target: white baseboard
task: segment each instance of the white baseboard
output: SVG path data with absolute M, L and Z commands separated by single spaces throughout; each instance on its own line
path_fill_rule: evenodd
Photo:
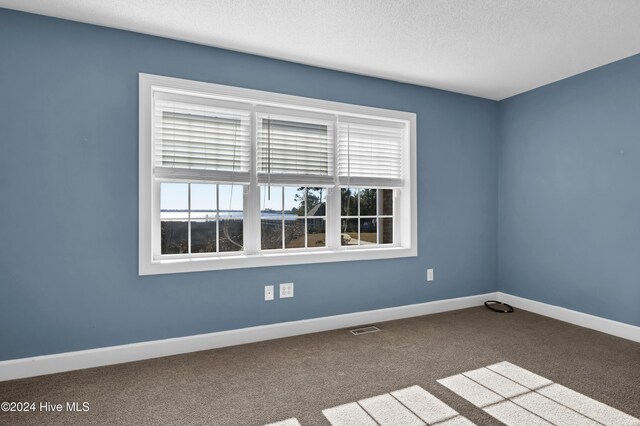
M 218 348 L 317 332 L 356 326 L 479 306 L 486 300 L 497 298 L 497 293 L 485 294 L 368 311 L 259 326 L 219 332 L 93 349 L 4 361 L 0 361 L 0 381 L 31 377 L 68 371 L 109 365 Z
M 640 342 L 640 327 L 599 317 L 553 305 L 548 304 L 500 292 L 497 292 L 497 300 L 508 304 L 518 308 L 573 324 L 599 331 L 636 342 Z

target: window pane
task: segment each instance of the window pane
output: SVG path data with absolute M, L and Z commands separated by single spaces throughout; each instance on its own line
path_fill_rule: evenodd
M 341 219 L 341 245 L 358 245 L 358 219 Z
M 220 252 L 243 251 L 243 221 L 241 217 L 240 218 L 222 219 L 221 218 L 219 227 L 220 229 L 219 244 Z
M 261 247 L 263 250 L 272 249 L 282 249 L 282 219 L 281 215 L 277 215 L 277 217 L 265 218 L 264 213 L 261 222 Z
M 195 218 L 212 219 L 216 217 L 217 204 L 216 201 L 216 184 L 191 184 L 191 218 Z
M 188 253 L 188 221 L 161 221 L 161 254 L 177 254 Z
M 282 195 L 283 187 L 279 186 L 271 186 L 270 188 L 266 186 L 262 186 L 260 189 L 261 193 L 261 205 L 260 203 L 262 213 L 281 214 L 283 209 L 282 199 Z
M 326 197 L 327 189 L 320 187 L 314 187 L 312 188 L 307 188 L 307 201 L 306 205 L 307 209 L 307 216 L 326 216 Z
M 284 208 L 285 214 L 291 214 L 299 216 L 304 216 L 305 212 L 305 196 L 306 188 L 302 187 L 284 187 Z
M 191 221 L 191 253 L 209 253 L 216 252 L 216 221 Z
M 284 187 L 284 209 L 285 243 L 285 248 L 305 248 L 305 220 L 295 219 L 299 216 L 304 216 L 305 212 L 305 198 L 306 188 L 302 187 Z
M 244 187 L 241 185 L 223 185 L 219 185 L 219 211 L 221 217 L 225 217 L 242 218 L 243 212 L 243 193 Z
M 324 219 L 307 219 L 307 247 L 326 247 L 326 237 L 325 232 L 326 220 Z
M 389 216 L 393 215 L 393 190 L 389 189 L 381 189 L 380 205 L 381 203 L 380 209 L 381 215 L 389 215 Z
M 360 244 L 377 244 L 377 219 L 360 219 Z
M 380 235 L 382 244 L 393 244 L 393 218 L 383 218 L 380 222 Z
M 357 200 L 358 189 L 352 188 L 341 188 L 341 216 L 357 216 L 358 212 L 358 198 Z
M 377 213 L 377 189 L 363 189 L 359 191 L 360 203 L 360 216 L 375 216 Z
M 241 185 L 219 185 L 219 213 L 220 217 L 219 232 L 219 246 L 220 252 L 240 251 L 243 250 L 243 193 L 244 187 Z
M 285 248 L 305 248 L 305 219 L 296 219 L 292 220 L 289 216 L 285 220 Z
M 162 220 L 169 219 L 184 219 L 188 218 L 188 184 L 178 183 L 161 183 L 160 188 L 161 218 Z
M 270 187 L 264 186 L 260 188 L 261 194 L 261 248 L 265 250 L 270 249 L 283 249 L 282 238 L 282 221 L 283 215 L 282 211 L 283 207 L 282 203 L 283 187 L 279 186 L 272 186 Z

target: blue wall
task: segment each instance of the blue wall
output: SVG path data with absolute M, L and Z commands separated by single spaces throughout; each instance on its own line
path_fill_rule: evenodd
M 497 284 L 498 103 L 490 101 L 416 86 L 337 72 L 165 39 L 0 9 L 0 325 L 0 360 L 107 346 L 402 305 L 495 291 Z M 164 75 L 363 105 L 417 112 L 418 135 L 419 257 L 397 260 L 369 261 L 139 277 L 137 273 L 138 85 L 138 72 Z M 296 283 L 294 299 L 263 302 L 263 285 L 291 281 Z M 425 285 L 426 267 L 435 267 L 436 281 Z
M 500 103 L 499 250 L 499 289 L 504 292 L 640 326 L 640 54 L 626 59 L 514 97 Z

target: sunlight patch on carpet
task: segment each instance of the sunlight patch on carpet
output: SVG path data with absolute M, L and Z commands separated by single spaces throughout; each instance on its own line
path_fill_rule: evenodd
M 640 420 L 612 407 L 597 401 L 511 363 L 505 361 L 489 366 L 438 380 L 439 383 L 507 425 L 606 425 L 619 426 L 626 425 L 640 426 Z
M 321 411 L 333 426 L 365 426 L 372 425 L 393 426 L 416 425 L 469 426 L 474 424 L 434 396 L 419 386 L 412 386 L 407 388 L 345 404 Z
M 441 379 L 438 382 L 507 426 L 536 426 L 563 425 L 578 426 L 583 425 L 640 426 L 640 420 L 619 410 L 593 399 L 516 365 L 504 361 L 498 363 Z M 461 415 L 454 409 L 418 385 L 321 410 L 323 415 L 334 426 L 424 426 L 428 425 L 447 426 L 474 426 L 473 422 Z M 265 426 L 301 426 L 296 417 Z
M 265 425 L 266 426 L 301 426 L 297 418 L 290 418 L 285 420 Z
M 358 403 L 354 402 L 327 409 L 322 411 L 327 420 L 333 425 L 348 425 L 377 426 L 377 424 Z

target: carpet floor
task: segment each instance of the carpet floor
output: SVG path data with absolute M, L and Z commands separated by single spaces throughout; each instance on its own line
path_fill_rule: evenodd
M 61 403 L 78 402 L 80 410 L 86 401 L 90 410 L 77 412 L 54 412 L 0 413 L 0 424 L 103 425 L 135 424 L 141 425 L 261 425 L 295 418 L 302 425 L 329 425 L 328 416 L 344 415 L 342 409 L 330 410 L 336 407 L 356 408 L 395 404 L 403 398 L 413 401 L 430 401 L 477 425 L 498 425 L 506 404 L 526 404 L 531 397 L 542 398 L 539 393 L 560 394 L 568 398 L 578 393 L 636 418 L 640 418 L 640 344 L 520 310 L 510 314 L 500 314 L 478 307 L 456 311 L 376 324 L 381 332 L 354 336 L 346 330 L 338 330 L 182 355 L 0 383 L 0 401 Z M 469 389 L 460 386 L 461 379 L 479 381 L 499 394 L 505 380 L 494 375 L 502 366 L 512 366 L 538 375 L 552 385 L 529 396 L 517 392 L 506 400 L 483 405 L 480 392 L 465 394 Z

